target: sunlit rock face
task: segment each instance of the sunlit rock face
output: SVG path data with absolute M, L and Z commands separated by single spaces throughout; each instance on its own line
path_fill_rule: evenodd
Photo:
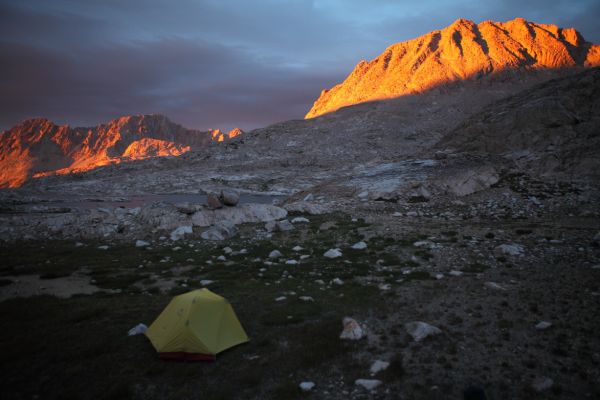
M 177 156 L 194 149 L 205 147 L 213 141 L 219 141 L 219 130 L 211 131 L 190 130 L 172 122 L 166 117 L 159 115 L 138 115 L 121 117 L 105 124 L 90 128 L 72 128 L 66 125 L 59 126 L 46 119 L 32 119 L 25 121 L 0 135 L 0 188 L 19 187 L 27 180 L 33 177 L 84 171 L 109 164 L 152 157 Z
M 212 137 L 213 141 L 220 142 L 222 142 L 227 141 L 236 137 L 244 133 L 240 128 L 235 128 L 233 129 L 227 133 L 223 133 L 221 130 L 217 129 L 212 131 Z
M 478 79 L 503 72 L 513 73 L 546 69 L 560 69 L 576 67 L 588 67 L 600 65 L 600 46 L 587 42 L 574 28 L 563 29 L 553 25 L 538 24 L 519 18 L 504 23 L 489 21 L 476 24 L 469 20 L 459 19 L 445 29 L 431 32 L 415 39 L 390 46 L 381 55 L 370 62 L 361 61 L 344 82 L 322 92 L 305 118 L 311 118 L 334 111 L 342 107 L 372 100 L 391 98 L 409 94 L 419 93 L 443 84 L 468 79 Z

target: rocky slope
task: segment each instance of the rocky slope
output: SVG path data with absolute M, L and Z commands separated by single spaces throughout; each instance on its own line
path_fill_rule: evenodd
M 418 38 L 390 46 L 378 57 L 370 62 L 361 61 L 343 83 L 323 91 L 305 118 L 311 118 L 334 111 L 342 107 L 363 102 L 419 93 L 448 83 L 467 80 L 514 79 L 515 72 L 550 70 L 600 65 L 600 46 L 586 42 L 579 32 L 571 28 L 563 29 L 554 25 L 539 24 L 519 18 L 504 23 L 488 21 L 478 24 L 461 18 L 445 29 L 431 32 Z
M 33 119 L 27 120 L 0 135 L 0 188 L 21 186 L 28 178 L 85 171 L 104 165 L 161 156 L 177 156 L 194 149 L 202 148 L 214 141 L 222 142 L 243 133 L 239 128 L 225 134 L 219 130 L 203 131 L 187 129 L 160 115 L 137 115 L 122 117 L 93 128 L 72 128 L 67 125 L 57 125 L 46 119 Z
M 600 178 L 600 130 L 600 68 L 594 68 L 574 76 L 550 81 L 490 105 L 481 112 L 467 119 L 442 139 L 436 147 L 442 149 L 449 148 L 455 151 L 464 153 L 502 156 L 515 162 L 520 170 L 542 176 L 560 176 L 564 179 L 574 179 L 584 177 Z

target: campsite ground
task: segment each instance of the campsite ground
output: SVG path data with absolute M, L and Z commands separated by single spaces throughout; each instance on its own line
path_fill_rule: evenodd
M 2 398 L 138 398 L 142 399 L 183 398 L 459 398 L 466 385 L 475 384 L 483 386 L 491 398 L 599 398 L 600 331 L 600 269 L 593 265 L 600 255 L 597 243 L 591 240 L 599 221 L 595 218 L 527 221 L 438 221 L 420 217 L 418 223 L 406 218 L 383 217 L 386 206 L 355 221 L 349 214 L 311 215 L 309 223 L 296 224 L 294 231 L 274 233 L 271 238 L 257 225 L 244 225 L 237 237 L 219 245 L 193 237 L 176 242 L 158 241 L 149 249 L 114 243 L 87 242 L 77 247 L 73 241 L 22 242 L 1 248 L 1 291 L 14 297 L 0 302 L 4 328 L 0 330 Z M 140 322 L 151 323 L 173 295 L 203 286 L 200 280 L 213 280 L 207 287 L 229 299 L 252 341 L 220 354 L 215 363 L 185 363 L 160 361 L 145 336 L 127 336 L 127 331 Z M 88 276 L 101 292 L 64 298 L 48 295 L 18 298 L 12 289 L 16 278 L 39 274 L 43 281 L 58 281 L 74 274 Z M 368 337 L 354 342 L 339 340 L 343 316 L 352 316 L 367 328 Z M 440 328 L 443 333 L 415 343 L 404 330 L 405 322 L 424 321 Z M 354 384 L 357 378 L 371 378 L 369 368 L 376 359 L 392 362 L 389 368 L 373 377 L 384 383 L 372 394 Z M 526 249 L 521 256 L 498 255 L 496 246 L 516 241 Z M 553 380 L 551 389 L 539 394 L 530 387 L 534 380 L 546 377 Z M 305 380 L 317 383 L 311 393 L 301 393 L 297 385 Z M 344 255 L 335 259 L 324 258 L 322 253 L 337 246 Z M 268 254 L 278 248 L 285 257 L 269 265 Z M 363 250 L 351 250 L 352 244 L 364 239 L 369 246 Z M 547 330 L 537 330 L 534 325 L 543 320 L 553 323 Z M 462 270 L 460 277 L 449 274 L 450 270 Z M 300 261 L 297 265 L 284 264 L 291 259 Z M 227 255 L 223 247 L 229 247 L 234 251 Z

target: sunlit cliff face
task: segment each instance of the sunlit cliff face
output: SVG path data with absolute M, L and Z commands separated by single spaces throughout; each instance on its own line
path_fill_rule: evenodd
M 344 82 L 322 92 L 305 118 L 312 118 L 338 109 L 342 107 L 367 101 L 384 99 L 422 92 L 440 85 L 456 81 L 479 78 L 508 70 L 518 70 L 527 71 L 545 69 L 600 66 L 600 46 L 589 43 L 573 28 L 563 29 L 553 25 L 538 24 L 518 18 L 504 23 L 488 21 L 477 24 L 461 18 L 445 29 L 432 32 L 410 41 L 395 44 L 389 47 L 377 58 L 369 62 L 361 61 Z
M 239 129 L 226 134 L 218 130 L 204 132 L 187 129 L 170 121 L 166 117 L 158 115 L 123 117 L 93 128 L 71 128 L 67 126 L 58 126 L 45 119 L 37 119 L 27 120 L 0 135 L 0 187 L 18 187 L 32 177 L 37 177 L 87 171 L 101 166 L 153 157 L 178 156 L 192 150 L 204 147 L 215 141 L 222 142 L 239 134 Z

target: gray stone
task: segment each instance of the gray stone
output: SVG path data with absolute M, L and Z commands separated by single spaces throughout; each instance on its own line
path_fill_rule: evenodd
M 229 206 L 235 206 L 239 203 L 240 198 L 239 194 L 236 191 L 225 189 L 221 191 L 219 199 L 224 205 Z
M 208 193 L 207 196 L 207 204 L 210 209 L 219 209 L 223 207 L 223 205 L 220 199 L 216 194 L 212 193 Z
M 440 329 L 434 326 L 424 322 L 418 321 L 414 321 L 405 324 L 405 329 L 408 334 L 417 342 L 418 342 L 426 338 L 426 337 L 436 335 L 442 333 Z

